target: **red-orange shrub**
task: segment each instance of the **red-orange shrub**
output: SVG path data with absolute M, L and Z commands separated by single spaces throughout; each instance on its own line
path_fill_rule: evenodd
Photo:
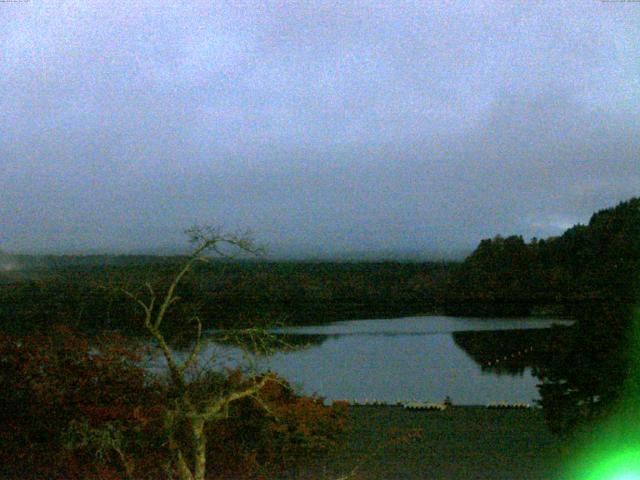
M 170 405 L 170 391 L 139 364 L 140 356 L 121 336 L 112 334 L 93 339 L 64 327 L 57 327 L 48 335 L 40 333 L 19 337 L 0 334 L 0 478 L 78 479 L 173 478 L 163 421 L 165 411 Z M 207 429 L 208 471 L 210 478 L 259 478 L 288 469 L 298 461 L 332 446 L 345 423 L 346 405 L 325 407 L 321 399 L 296 395 L 284 379 L 267 383 L 259 399 L 250 398 L 230 404 L 228 418 L 210 424 Z M 213 375 L 194 384 L 194 392 L 229 391 L 240 388 L 249 381 L 237 372 L 224 375 Z
M 125 462 L 135 466 L 138 455 L 148 464 L 165 455 L 161 443 L 160 419 L 163 411 L 161 390 L 149 382 L 146 373 L 138 364 L 139 357 L 133 349 L 126 347 L 123 338 L 115 334 L 102 336 L 93 341 L 93 348 L 86 336 L 63 327 L 56 327 L 48 336 L 40 333 L 21 337 L 0 336 L 0 465 L 2 475 L 20 478 L 119 478 L 125 469 Z M 91 434 L 94 440 L 103 440 L 103 450 L 96 449 L 96 442 L 82 434 Z M 121 450 L 123 457 L 107 444 L 113 442 Z M 83 426 L 84 432 L 71 428 L 74 424 Z
M 339 403 L 325 407 L 322 398 L 296 395 L 290 385 L 282 379 L 268 383 L 262 391 L 259 399 L 246 399 L 232 404 L 229 411 L 229 418 L 212 424 L 208 430 L 210 471 L 214 478 L 265 478 L 290 469 L 302 460 L 326 451 L 337 443 L 339 433 L 344 430 L 347 419 L 347 403 Z M 247 380 L 236 372 L 226 378 L 231 388 L 241 387 Z

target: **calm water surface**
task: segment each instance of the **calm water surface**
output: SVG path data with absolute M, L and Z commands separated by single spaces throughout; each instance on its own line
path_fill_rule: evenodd
M 538 329 L 551 327 L 552 323 L 567 324 L 571 322 L 546 319 L 486 319 L 433 316 L 387 319 L 345 321 L 316 326 L 294 327 L 274 330 L 278 333 L 287 333 L 309 345 L 299 350 L 280 353 L 259 360 L 259 369 L 272 369 L 290 381 L 303 393 L 320 395 L 328 400 L 345 399 L 376 399 L 385 401 L 412 400 L 439 402 L 449 395 L 456 404 L 485 404 L 493 401 L 522 402 L 530 403 L 538 397 L 536 386 L 537 380 L 532 376 L 530 367 L 525 367 L 516 374 L 498 374 L 484 369 L 464 350 L 454 342 L 453 332 Z M 217 351 L 236 358 L 238 353 L 227 347 Z M 219 347 L 210 346 L 208 353 Z

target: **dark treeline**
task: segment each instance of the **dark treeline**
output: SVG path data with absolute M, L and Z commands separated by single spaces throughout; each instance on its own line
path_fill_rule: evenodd
M 632 374 L 638 361 L 638 301 L 640 297 L 640 197 L 593 215 L 588 225 L 575 227 L 566 232 L 557 244 L 556 253 L 571 277 L 564 281 L 568 308 L 576 323 L 571 334 L 547 345 L 547 351 L 535 372 L 541 381 L 540 394 L 548 423 L 553 431 L 565 434 L 594 424 L 593 420 L 606 414 L 630 393 L 634 403 L 638 403 L 637 394 L 629 388 L 636 374 Z
M 442 305 L 448 276 L 453 267 L 452 263 L 434 262 L 430 263 L 372 262 L 351 263 L 323 262 L 214 261 L 200 265 L 180 286 L 181 301 L 174 306 L 173 317 L 182 320 L 198 314 L 207 327 L 224 327 L 246 325 L 283 323 L 288 324 L 320 323 L 334 320 L 435 312 Z M 0 324 L 4 329 L 15 327 L 19 329 L 58 323 L 70 324 L 85 328 L 123 328 L 129 330 L 139 312 L 136 304 L 121 291 L 122 287 L 138 295 L 145 296 L 144 282 L 151 282 L 158 292 L 166 287 L 185 257 L 155 257 L 135 256 L 47 257 L 5 256 L 5 264 L 12 262 L 14 269 L 0 273 Z
M 482 240 L 474 252 L 463 263 L 447 262 L 276 262 L 262 261 L 214 262 L 202 266 L 181 285 L 181 301 L 174 312 L 177 319 L 199 314 L 208 327 L 221 327 L 259 322 L 297 324 L 370 317 L 442 312 L 452 315 L 477 316 L 524 316 L 537 313 L 576 317 L 602 304 L 623 308 L 632 304 L 638 293 L 632 278 L 638 253 L 638 198 L 593 215 L 588 225 L 576 225 L 561 236 L 526 242 L 519 235 Z M 85 327 L 130 328 L 138 312 L 136 305 L 118 289 L 123 286 L 144 296 L 144 282 L 150 282 L 161 289 L 185 258 L 136 255 L 122 256 L 5 256 L 0 256 L 0 325 L 4 328 L 25 328 L 63 322 Z
M 594 213 L 587 225 L 574 226 L 559 237 L 525 243 L 521 237 L 496 238 L 482 241 L 451 278 L 446 307 L 447 313 L 483 315 L 527 315 L 537 308 L 558 312 L 577 321 L 571 329 L 558 327 L 550 333 L 547 341 L 537 343 L 534 357 L 529 354 L 515 360 L 534 367 L 534 373 L 540 380 L 541 401 L 548 424 L 555 433 L 567 434 L 594 424 L 593 420 L 605 414 L 629 393 L 637 363 L 638 341 L 638 301 L 640 297 L 640 198 L 635 198 L 611 208 Z M 483 362 L 488 362 L 496 337 L 475 335 L 463 338 L 466 347 L 481 356 Z M 513 347 L 514 336 L 507 341 Z
M 621 307 L 632 305 L 639 296 L 636 278 L 640 236 L 640 198 L 620 203 L 617 207 L 596 212 L 587 225 L 576 225 L 565 232 L 562 236 L 525 242 L 521 236 L 497 237 L 481 241 L 478 247 L 459 267 L 450 279 L 445 308 L 446 313 L 453 315 L 492 316 L 526 316 L 537 310 L 573 317 L 579 316 L 584 311 L 604 303 Z

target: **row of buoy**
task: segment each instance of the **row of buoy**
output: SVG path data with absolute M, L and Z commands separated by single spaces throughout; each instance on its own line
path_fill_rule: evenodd
M 380 400 L 376 399 L 355 399 L 351 400 L 339 400 L 342 402 L 355 406 L 392 406 L 393 404 Z
M 445 402 L 441 404 L 437 403 L 428 403 L 418 402 L 414 400 L 410 401 L 398 400 L 394 403 L 386 402 L 384 400 L 370 399 L 366 398 L 363 400 L 359 400 L 355 399 L 351 400 L 335 400 L 343 403 L 347 403 L 350 405 L 364 407 L 390 407 L 394 406 L 398 407 L 409 408 L 408 405 L 418 407 L 424 407 L 428 405 L 445 405 L 445 407 L 452 404 Z
M 394 406 L 401 407 L 407 410 L 436 411 L 442 411 L 453 405 L 448 401 L 440 403 L 430 403 L 414 401 L 402 401 L 398 400 L 395 404 L 375 399 L 368 399 L 360 400 L 354 399 L 352 400 L 341 400 L 340 402 L 346 403 L 352 406 Z M 528 409 L 533 408 L 529 403 L 519 403 L 493 402 L 486 405 L 486 409 Z
M 447 406 L 451 406 L 451 403 L 446 402 L 440 403 L 428 403 L 413 401 L 403 401 L 399 400 L 394 403 L 391 403 L 375 399 L 366 399 L 362 400 L 355 399 L 351 400 L 341 400 L 340 402 L 355 406 L 395 406 L 407 409 L 440 410 L 444 410 Z
M 502 402 L 500 403 L 491 403 L 486 406 L 487 409 L 527 409 L 531 408 L 530 404 L 526 403 L 510 403 Z
M 533 347 L 529 347 L 527 348 L 519 351 L 510 355 L 503 356 L 502 359 L 498 358 L 494 360 L 490 361 L 487 362 L 487 366 L 491 366 L 497 364 L 498 364 L 502 361 L 505 361 L 512 358 L 523 355 L 523 354 L 532 352 L 534 349 Z
M 433 403 L 411 402 L 406 402 L 403 406 L 404 409 L 409 410 L 414 410 L 437 411 L 442 411 L 449 407 L 448 405 L 443 403 Z

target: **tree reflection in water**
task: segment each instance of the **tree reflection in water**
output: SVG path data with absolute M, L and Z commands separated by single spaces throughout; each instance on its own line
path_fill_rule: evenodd
M 560 338 L 567 336 L 571 328 L 566 326 L 552 328 L 520 329 L 490 331 L 472 331 L 456 332 L 452 333 L 455 344 L 466 352 L 481 368 L 483 372 L 487 372 L 498 375 L 522 376 L 527 368 L 534 368 L 545 363 L 549 345 L 557 343 Z

